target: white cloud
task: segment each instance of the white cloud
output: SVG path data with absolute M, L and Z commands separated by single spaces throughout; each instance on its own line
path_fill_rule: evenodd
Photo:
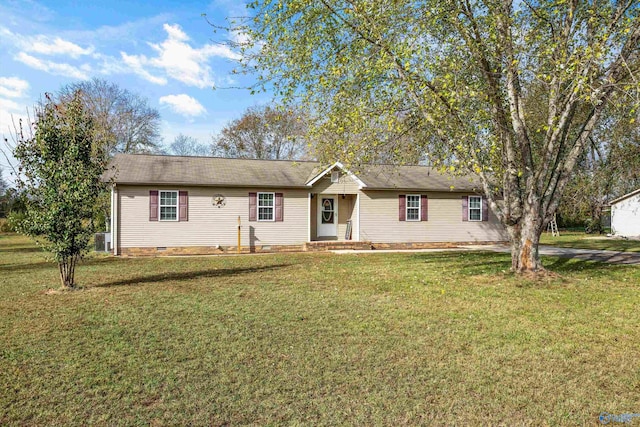
M 28 82 L 17 77 L 0 77 L 0 96 L 3 96 L 11 98 L 20 98 L 26 95 L 27 90 L 29 89 L 29 84 Z
M 128 55 L 124 52 L 121 52 L 121 56 L 123 61 L 130 69 L 133 72 L 146 80 L 151 82 L 155 84 L 163 85 L 167 84 L 167 78 L 155 76 L 146 70 L 145 71 L 143 64 L 147 63 L 147 60 L 145 56 Z
M 121 53 L 124 61 L 128 63 L 135 72 L 148 80 L 153 81 L 148 77 L 155 77 L 157 84 L 162 84 L 159 78 L 153 76 L 145 67 L 149 67 L 164 71 L 167 76 L 191 86 L 202 88 L 209 86 L 215 86 L 211 68 L 208 64 L 210 58 L 217 57 L 236 60 L 241 57 L 227 46 L 212 44 L 207 44 L 200 48 L 194 48 L 189 44 L 190 38 L 179 25 L 164 24 L 163 28 L 167 33 L 167 39 L 160 44 L 148 43 L 158 56 L 149 58 L 144 55 L 129 55 Z
M 172 79 L 194 87 L 203 88 L 215 86 L 216 80 L 209 62 L 212 58 L 220 58 L 232 60 L 240 60 L 240 55 L 226 45 L 212 43 L 196 46 L 187 33 L 177 24 L 162 24 L 166 35 L 165 40 L 159 43 L 146 43 L 152 50 L 152 54 L 143 54 L 127 49 L 122 49 L 119 56 L 113 56 L 99 51 L 92 43 L 103 44 L 105 35 L 110 34 L 122 38 L 126 32 L 138 31 L 146 22 L 133 23 L 118 27 L 103 27 L 93 32 L 69 32 L 55 35 L 41 34 L 31 36 L 14 33 L 5 27 L 0 26 L 0 45 L 15 51 L 14 59 L 30 67 L 53 74 L 80 79 L 86 79 L 93 74 L 107 75 L 133 73 L 154 84 L 165 85 Z M 233 39 L 238 43 L 246 39 L 244 34 L 232 34 Z M 134 45 L 143 38 L 137 37 L 132 41 Z
M 2 98 L 0 98 L 0 110 L 6 111 L 9 112 L 15 112 L 19 111 L 20 107 L 20 105 L 14 101 Z
M 91 67 L 86 65 L 86 64 L 80 67 L 75 67 L 66 63 L 59 63 L 51 61 L 39 59 L 23 52 L 21 52 L 14 58 L 28 66 L 53 74 L 85 80 L 89 78 L 87 72 L 91 72 Z
M 73 58 L 77 58 L 83 55 L 88 55 L 94 52 L 94 47 L 89 47 L 84 49 L 78 45 L 58 37 L 52 40 L 45 36 L 41 35 L 32 40 L 30 45 L 23 47 L 26 50 L 30 52 L 39 53 L 45 55 L 56 55 L 69 56 Z
M 93 46 L 83 48 L 77 44 L 57 36 L 53 37 L 41 34 L 33 36 L 25 36 L 16 34 L 5 28 L 0 28 L 0 33 L 9 39 L 24 52 L 34 53 L 51 56 L 64 56 L 76 59 L 80 57 L 92 54 L 95 50 Z
M 173 111 L 186 117 L 195 117 L 206 113 L 206 109 L 194 98 L 185 94 L 181 94 L 177 95 L 170 95 L 164 96 L 159 99 L 159 103 L 162 105 L 166 104 Z

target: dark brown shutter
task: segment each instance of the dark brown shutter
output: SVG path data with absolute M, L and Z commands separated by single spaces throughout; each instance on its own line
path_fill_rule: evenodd
M 462 196 L 462 221 L 468 221 L 468 196 Z
M 253 192 L 255 193 L 249 193 L 249 221 L 256 221 L 257 219 L 257 193 Z
M 424 194 L 420 196 L 421 219 L 421 221 L 428 221 L 428 200 L 427 195 Z
M 399 195 L 399 221 L 406 221 L 406 195 Z
M 188 192 L 186 191 L 179 191 L 179 221 L 188 221 Z
M 149 221 L 158 221 L 158 190 L 150 190 L 149 193 Z
M 488 221 L 489 219 L 489 208 L 488 204 L 487 199 L 484 195 L 482 198 L 482 206 L 481 204 L 482 212 L 482 221 Z
M 283 220 L 283 193 L 275 193 L 275 221 L 278 222 L 282 222 Z

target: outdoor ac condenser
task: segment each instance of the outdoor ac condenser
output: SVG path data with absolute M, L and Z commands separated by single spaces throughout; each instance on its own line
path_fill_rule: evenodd
M 101 232 L 95 234 L 94 240 L 95 246 L 95 252 L 111 252 L 111 233 L 107 232 Z

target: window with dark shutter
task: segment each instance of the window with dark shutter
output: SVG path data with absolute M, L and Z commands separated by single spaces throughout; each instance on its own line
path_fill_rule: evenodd
M 462 196 L 462 221 L 468 221 L 468 196 Z
M 188 192 L 186 191 L 179 191 L 179 221 L 188 221 Z
M 399 195 L 399 221 L 405 221 L 406 219 L 406 195 Z
M 158 221 L 158 190 L 150 190 L 149 193 L 149 221 Z
M 488 203 L 487 198 L 483 196 L 482 199 L 482 221 L 486 222 L 487 221 L 489 220 L 489 207 Z
M 283 193 L 275 193 L 275 221 L 278 222 L 283 222 Z
M 257 221 L 257 193 L 253 192 L 254 193 L 249 193 L 249 221 Z
M 275 219 L 274 210 L 275 212 L 275 193 L 266 193 L 259 192 L 257 195 L 257 221 L 274 221 Z
M 468 196 L 468 212 L 469 216 L 468 221 L 482 221 L 482 198 L 479 196 Z
M 420 196 L 421 214 L 421 221 L 428 221 L 428 200 L 427 195 L 422 195 Z
M 178 191 L 172 191 L 159 190 L 159 221 L 178 221 L 178 199 L 179 201 Z

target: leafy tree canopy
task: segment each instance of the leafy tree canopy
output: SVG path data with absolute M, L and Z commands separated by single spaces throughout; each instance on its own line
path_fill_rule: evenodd
M 540 0 L 516 2 L 508 0 L 397 1 L 375 0 L 258 0 L 249 4 L 251 18 L 237 29 L 248 34 L 244 58 L 245 71 L 256 71 L 262 88 L 270 88 L 286 102 L 298 101 L 315 113 L 309 133 L 319 143 L 333 143 L 345 162 L 362 163 L 361 154 L 375 149 L 389 151 L 380 134 L 381 130 L 398 136 L 410 131 L 422 136 L 423 146 L 431 164 L 476 174 L 495 214 L 508 230 L 512 246 L 512 269 L 519 272 L 544 270 L 538 256 L 539 237 L 556 210 L 566 186 L 608 104 L 627 109 L 628 115 L 637 115 L 640 56 L 640 8 L 634 0 Z M 402 156 L 402 146 L 396 146 L 398 158 Z M 322 134 L 334 135 L 323 141 Z
M 106 191 L 106 184 L 100 180 L 106 166 L 105 145 L 99 142 L 104 135 L 101 129 L 96 127 L 93 115 L 86 108 L 82 92 L 78 91 L 64 102 L 55 103 L 48 95 L 46 102 L 36 108 L 34 129 L 20 129 L 14 154 L 19 163 L 17 186 L 24 195 L 26 206 L 26 215 L 19 225 L 21 232 L 37 239 L 45 249 L 52 253 L 59 266 L 61 280 L 64 287 L 71 288 L 75 286 L 74 276 L 76 263 L 86 251 L 90 239 L 94 231 L 93 220 L 99 197 Z

